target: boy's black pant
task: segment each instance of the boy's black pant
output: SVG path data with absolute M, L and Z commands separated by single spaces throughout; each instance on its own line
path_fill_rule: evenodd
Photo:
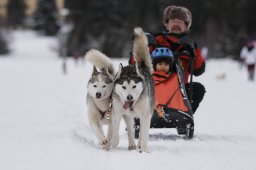
M 197 109 L 204 96 L 206 91 L 205 92 L 205 87 L 200 83 L 196 82 L 192 82 L 193 89 L 192 94 L 192 101 L 191 106 L 194 114 Z M 190 97 L 190 83 L 186 84 L 186 89 L 189 99 Z
M 204 96 L 206 91 L 205 92 L 205 87 L 200 83 L 196 82 L 192 82 L 193 88 L 192 97 L 192 101 L 191 106 L 194 114 L 197 109 Z M 135 131 L 136 131 L 136 128 L 140 126 L 140 122 L 139 118 L 134 118 Z M 186 85 L 186 90 L 189 98 L 190 94 L 190 83 L 189 83 L 187 84 Z M 135 136 L 137 135 L 137 138 L 139 132 L 135 132 Z M 161 127 L 162 126 L 160 122 L 159 127 Z M 152 123 L 151 121 L 151 125 L 152 127 Z

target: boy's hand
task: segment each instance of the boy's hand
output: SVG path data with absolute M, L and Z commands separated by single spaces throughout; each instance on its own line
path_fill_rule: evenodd
M 162 106 L 158 105 L 155 107 L 156 112 L 157 112 L 159 117 L 163 118 L 165 114 Z

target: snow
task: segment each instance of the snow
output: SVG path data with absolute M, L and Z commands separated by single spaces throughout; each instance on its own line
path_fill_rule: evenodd
M 55 38 L 44 37 L 30 31 L 13 31 L 11 38 L 11 48 L 13 52 L 8 56 L 0 56 L 0 169 L 11 170 L 78 170 L 84 169 L 95 170 L 103 169 L 108 170 L 134 170 L 138 169 L 153 170 L 157 169 L 202 170 L 226 170 L 230 169 L 235 170 L 256 170 L 256 130 L 254 105 L 256 97 L 256 82 L 248 82 L 246 68 L 240 68 L 238 63 L 228 59 L 208 60 L 205 74 L 195 79 L 205 85 L 207 92 L 204 99 L 195 115 L 195 137 L 191 140 L 186 140 L 177 134 L 176 129 L 150 129 L 150 153 L 140 153 L 136 151 L 128 151 L 127 146 L 128 141 L 123 122 L 120 131 L 120 143 L 118 148 L 107 151 L 99 149 L 96 139 L 89 126 L 86 110 L 86 86 L 92 70 L 91 64 L 81 61 L 77 63 L 71 59 L 67 60 L 67 68 L 68 74 L 64 75 L 62 71 L 62 60 L 57 57 L 57 42 Z M 117 69 L 120 62 L 127 64 L 127 59 L 115 59 L 114 63 Z

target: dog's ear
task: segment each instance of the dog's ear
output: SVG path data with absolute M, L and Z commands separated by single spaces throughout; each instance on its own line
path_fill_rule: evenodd
M 98 73 L 97 69 L 94 64 L 93 68 L 93 72 L 92 75 L 94 75 Z
M 118 79 L 119 79 L 123 69 L 123 65 L 120 63 L 118 72 L 116 73 L 115 80 Z
M 140 69 L 136 66 L 135 68 L 136 72 L 137 75 L 143 79 L 145 79 L 142 77 L 144 77 L 139 70 Z
M 114 76 L 110 71 L 108 67 L 104 68 L 101 68 L 101 72 L 107 74 L 109 78 L 113 80 L 114 78 Z

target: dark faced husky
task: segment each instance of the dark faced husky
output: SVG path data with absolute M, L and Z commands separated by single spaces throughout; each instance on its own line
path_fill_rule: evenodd
M 148 44 L 146 36 L 141 28 L 135 28 L 134 31 L 135 37 L 134 41 L 133 50 L 134 56 L 136 63 L 135 65 L 129 65 L 124 67 L 120 64 L 119 70 L 116 75 L 114 84 L 114 88 L 112 96 L 113 100 L 113 108 L 111 118 L 111 122 L 108 135 L 108 139 L 107 150 L 111 147 L 116 147 L 119 142 L 119 128 L 120 122 L 123 116 L 127 127 L 129 143 L 128 149 L 131 150 L 136 149 L 134 137 L 133 118 L 138 116 L 140 119 L 140 123 L 141 127 L 140 132 L 140 137 L 137 146 L 140 152 L 148 151 L 148 140 L 150 124 L 151 119 L 155 105 L 154 101 L 154 86 L 153 81 L 151 77 L 152 69 L 152 65 L 148 47 L 147 44 Z
M 103 128 L 102 129 L 103 124 L 109 124 L 109 118 L 111 110 L 110 99 L 112 92 L 114 84 L 114 69 L 109 58 L 102 53 L 96 50 L 90 50 L 85 56 L 86 60 L 90 62 L 94 65 L 93 70 L 92 76 L 89 80 L 87 88 L 88 93 L 87 94 L 87 105 L 89 120 L 90 125 L 98 140 L 99 145 L 104 149 L 107 142 L 107 140 L 104 135 Z M 100 70 L 98 72 L 97 68 Z

